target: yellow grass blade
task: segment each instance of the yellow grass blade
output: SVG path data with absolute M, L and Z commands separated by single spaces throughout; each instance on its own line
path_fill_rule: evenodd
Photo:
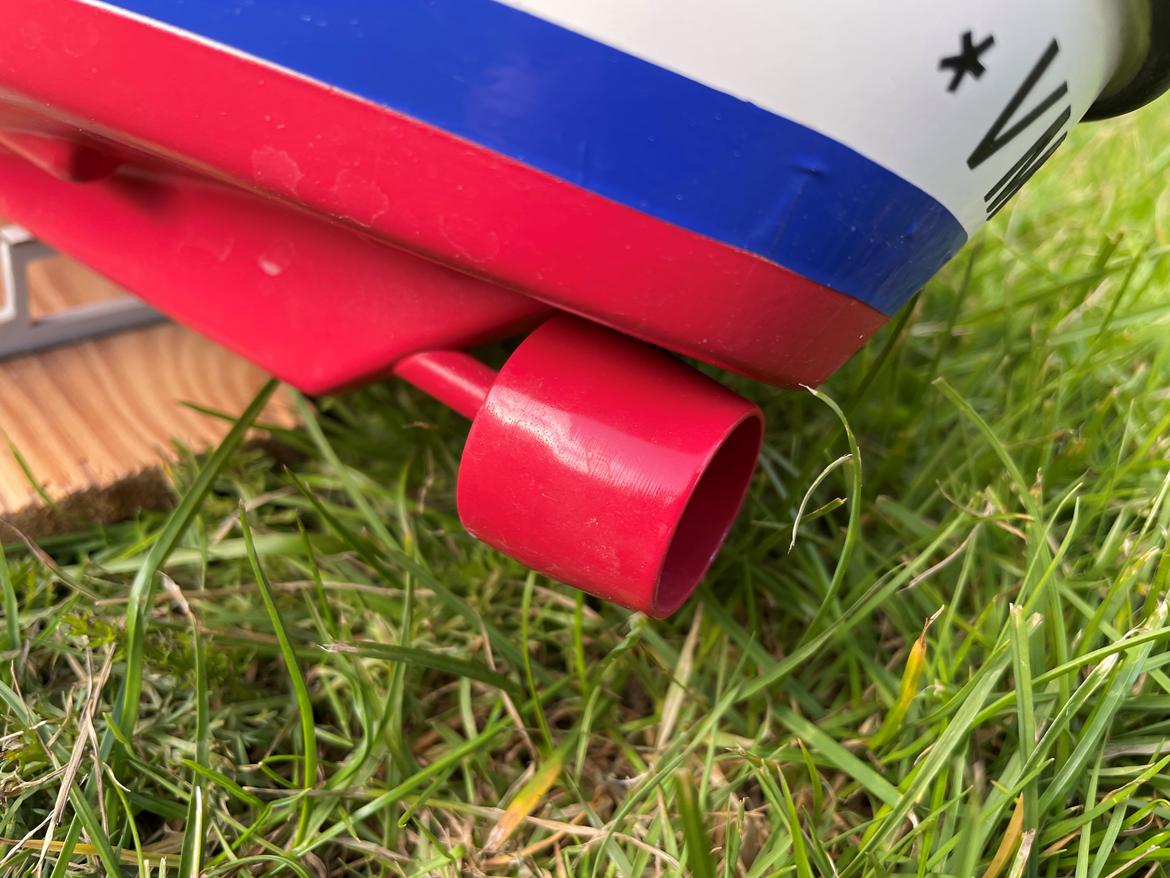
M 545 762 L 521 788 L 501 816 L 490 834 L 486 844 L 487 850 L 495 850 L 502 846 L 515 832 L 521 823 L 534 812 L 559 776 L 563 765 L 563 754 L 559 751 L 550 756 Z
M 926 636 L 930 628 L 942 612 L 942 607 L 927 620 L 918 639 L 914 643 L 909 653 L 900 686 L 898 698 L 886 716 L 879 730 L 868 741 L 870 749 L 878 749 L 894 737 L 901 728 L 901 724 L 920 688 L 921 680 L 925 668 L 927 651 Z
M 17 847 L 36 852 L 43 851 L 50 855 L 59 854 L 63 848 L 63 843 L 58 841 L 30 840 L 20 840 L 0 837 L 0 845 L 5 849 L 3 852 L 5 856 L 12 853 L 12 849 Z M 87 856 L 97 856 L 98 852 L 96 846 L 79 842 L 73 846 L 73 854 L 78 857 Z M 143 857 L 149 863 L 158 863 L 168 857 L 177 859 L 179 854 L 150 851 L 143 851 Z M 121 851 L 119 858 L 122 863 L 135 866 L 138 862 L 137 854 L 132 851 Z
M 982 878 L 998 878 L 1011 860 L 1021 842 L 1025 810 L 1024 805 L 1024 798 L 1022 794 L 1017 800 L 1015 808 L 1007 829 L 1001 841 L 996 853 L 984 874 Z

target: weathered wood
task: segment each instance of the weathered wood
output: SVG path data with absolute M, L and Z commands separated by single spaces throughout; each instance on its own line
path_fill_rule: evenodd
M 164 468 L 178 445 L 200 452 L 217 444 L 228 428 L 226 421 L 192 410 L 187 403 L 234 415 L 243 410 L 268 378 L 261 370 L 192 332 L 168 323 L 157 326 L 0 362 L 0 516 L 30 535 L 42 535 L 77 526 L 78 522 L 105 523 L 132 515 L 137 508 L 163 506 L 171 501 Z M 113 284 L 65 258 L 34 263 L 30 275 L 33 313 L 40 315 L 122 294 Z M 266 422 L 289 427 L 295 422 L 286 398 L 279 396 L 263 417 Z

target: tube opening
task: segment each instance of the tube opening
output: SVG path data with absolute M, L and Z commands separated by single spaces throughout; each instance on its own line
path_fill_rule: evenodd
M 721 548 L 745 498 L 756 464 L 763 436 L 764 424 L 759 411 L 753 411 L 739 422 L 716 449 L 688 498 L 666 551 L 653 601 L 653 615 L 662 618 L 670 615 L 682 605 L 696 588 Z

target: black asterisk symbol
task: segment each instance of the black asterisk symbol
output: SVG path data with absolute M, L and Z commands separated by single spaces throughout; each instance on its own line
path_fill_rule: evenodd
M 948 91 L 952 93 L 957 91 L 968 75 L 977 80 L 987 71 L 982 59 L 984 54 L 995 45 L 995 37 L 990 35 L 976 45 L 973 31 L 967 31 L 962 38 L 962 48 L 959 54 L 943 58 L 940 64 L 940 69 L 953 71 L 953 75 Z

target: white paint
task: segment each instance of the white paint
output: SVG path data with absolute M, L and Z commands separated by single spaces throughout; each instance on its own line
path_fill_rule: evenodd
M 970 232 L 986 220 L 985 196 L 1068 106 L 1078 122 L 1100 95 L 1120 63 L 1130 0 L 499 0 L 810 127 L 838 140 L 923 189 L 949 208 Z M 1017 118 L 1067 80 L 1070 96 L 1035 122 L 1009 146 L 972 172 L 966 161 L 1055 38 L 1061 51 Z M 967 30 L 978 40 L 994 34 L 996 45 L 982 56 L 988 71 L 977 81 L 968 76 L 956 94 L 949 93 L 950 73 L 939 69 L 941 58 L 958 53 Z

